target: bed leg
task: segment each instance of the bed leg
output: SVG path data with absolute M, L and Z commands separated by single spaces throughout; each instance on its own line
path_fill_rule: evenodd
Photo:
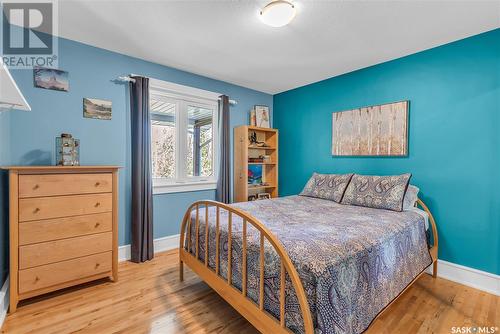
M 437 277 L 437 269 L 438 263 L 436 259 L 433 263 L 433 271 L 432 275 L 434 279 L 435 278 Z
M 183 282 L 184 281 L 183 268 L 183 263 L 181 260 L 179 263 L 179 276 L 180 282 Z

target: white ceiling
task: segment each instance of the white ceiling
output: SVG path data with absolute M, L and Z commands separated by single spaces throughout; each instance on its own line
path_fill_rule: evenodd
M 267 1 L 100 1 L 66 0 L 59 2 L 59 35 L 74 40 L 246 87 L 273 94 L 403 56 L 500 27 L 500 1 L 361 1 L 349 0 L 315 1 L 297 0 L 298 14 L 289 25 L 282 28 L 271 28 L 261 23 L 258 17 L 258 11 Z

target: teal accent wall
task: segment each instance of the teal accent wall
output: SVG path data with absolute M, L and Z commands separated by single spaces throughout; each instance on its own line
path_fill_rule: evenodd
M 119 76 L 134 73 L 189 86 L 225 94 L 239 103 L 235 106 L 231 106 L 231 127 L 248 123 L 248 112 L 256 104 L 269 105 L 272 110 L 273 99 L 271 95 L 134 58 L 69 40 L 59 38 L 59 68 L 69 72 L 70 92 L 63 92 L 33 88 L 33 70 L 12 70 L 12 75 L 32 108 L 32 112 L 12 111 L 0 114 L 0 165 L 55 165 L 55 137 L 64 132 L 71 133 L 81 141 L 81 164 L 90 165 L 119 165 L 124 167 L 120 172 L 119 209 L 119 244 L 130 244 L 131 173 L 130 128 L 128 84 L 113 81 Z M 154 195 L 154 237 L 158 238 L 179 233 L 180 221 L 188 204 L 199 199 L 215 199 L 215 190 L 207 191 Z M 84 97 L 112 100 L 112 120 L 106 121 L 83 118 L 82 101 Z M 0 249 L 0 260 L 5 273 L 7 260 L 4 245 L 8 245 L 6 232 L 7 221 L 2 218 L 6 213 L 6 199 L 0 194 L 0 206 L 2 210 L 0 235 L 2 242 Z
M 492 31 L 422 52 L 274 95 L 274 124 L 280 132 L 280 162 L 279 177 L 280 195 L 297 194 L 314 171 L 326 173 L 396 174 L 409 172 L 413 174 L 412 183 L 420 187 L 422 199 L 428 204 L 437 221 L 440 239 L 439 259 L 500 275 L 500 36 L 500 29 Z M 331 156 L 332 112 L 397 101 L 410 100 L 409 125 L 409 157 L 389 158 L 335 157 Z

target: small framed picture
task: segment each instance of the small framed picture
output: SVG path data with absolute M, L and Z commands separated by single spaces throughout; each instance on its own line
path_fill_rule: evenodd
M 263 180 L 263 170 L 262 165 L 248 165 L 248 181 L 247 183 L 251 185 L 261 185 Z
M 250 112 L 250 126 L 256 126 L 257 122 L 256 121 L 256 113 L 255 109 L 252 109 Z
M 267 199 L 271 199 L 271 195 L 268 193 L 259 193 L 257 196 L 258 199 L 260 200 Z
M 256 125 L 257 127 L 270 128 L 270 121 L 269 106 L 255 105 L 254 110 L 255 108 L 256 118 Z
M 90 118 L 104 120 L 111 120 L 112 116 L 112 103 L 111 101 L 89 98 L 83 98 L 83 116 L 86 118 Z
M 69 91 L 69 85 L 68 72 L 56 69 L 48 68 L 35 67 L 33 71 L 34 77 L 34 87 L 52 90 L 67 92 Z

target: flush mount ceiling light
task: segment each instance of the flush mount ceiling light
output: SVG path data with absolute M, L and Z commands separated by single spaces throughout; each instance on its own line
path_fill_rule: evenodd
M 286 25 L 291 22 L 294 17 L 296 13 L 296 9 L 294 5 L 290 2 L 283 0 L 275 0 L 266 5 L 260 12 L 260 17 L 263 22 L 267 25 L 274 27 L 281 27 Z

